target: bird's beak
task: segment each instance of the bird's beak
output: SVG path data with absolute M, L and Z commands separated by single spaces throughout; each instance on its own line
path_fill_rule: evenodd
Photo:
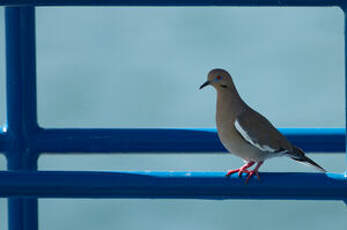
M 210 83 L 211 82 L 207 80 L 207 81 L 202 84 L 199 89 L 201 89 L 209 85 Z

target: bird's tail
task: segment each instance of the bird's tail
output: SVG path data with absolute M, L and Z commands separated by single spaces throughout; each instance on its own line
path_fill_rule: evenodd
M 319 165 L 308 157 L 306 156 L 302 149 L 299 148 L 295 146 L 293 148 L 293 152 L 289 155 L 293 160 L 309 165 L 310 165 L 323 172 L 327 172 L 324 168 Z

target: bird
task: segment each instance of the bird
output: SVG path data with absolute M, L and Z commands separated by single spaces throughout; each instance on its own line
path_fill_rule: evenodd
M 228 171 L 226 175 L 228 177 L 237 172 L 240 178 L 244 172 L 247 176 L 245 183 L 247 183 L 255 174 L 260 181 L 259 169 L 265 160 L 275 157 L 286 156 L 296 161 L 310 165 L 322 172 L 327 172 L 326 170 L 307 156 L 302 149 L 294 145 L 272 125 L 270 121 L 246 104 L 239 94 L 231 76 L 226 70 L 218 68 L 210 71 L 207 76 L 207 80 L 201 85 L 199 89 L 203 89 L 207 86 L 211 86 L 215 88 L 217 93 L 216 114 L 216 122 L 218 137 L 225 148 L 231 153 L 243 159 L 245 163 L 240 168 Z M 255 165 L 253 171 L 248 169 Z

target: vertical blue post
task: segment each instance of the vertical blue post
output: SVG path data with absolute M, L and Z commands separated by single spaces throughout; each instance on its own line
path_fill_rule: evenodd
M 7 89 L 7 118 L 8 134 L 12 144 L 10 150 L 6 152 L 8 166 L 8 170 L 21 171 L 28 171 L 37 170 L 37 160 L 38 154 L 31 148 L 30 139 L 33 133 L 37 132 L 39 128 L 37 124 L 36 105 L 36 66 L 35 43 L 35 12 L 34 7 L 5 7 L 6 45 Z M 37 230 L 38 224 L 37 199 L 10 198 L 8 204 L 9 230 Z
M 344 15 L 344 50 L 345 72 L 344 70 L 345 76 L 345 120 L 345 128 L 347 132 L 347 40 L 346 36 L 347 28 L 347 24 L 346 5 L 347 7 L 346 3 L 343 2 L 341 6 L 342 11 L 343 9 Z M 347 163 L 347 133 L 346 131 L 345 141 L 346 149 L 345 147 L 346 155 L 346 165 Z M 347 175 L 347 167 L 345 167 L 345 175 Z M 347 201 L 344 202 L 347 204 Z
M 347 130 L 347 37 L 346 39 L 347 26 L 346 3 L 342 1 L 341 6 L 340 6 L 344 13 L 344 52 L 345 70 L 345 109 L 345 118 L 346 116 L 345 126 L 346 132 Z M 345 159 L 346 157 L 346 165 L 347 163 L 347 133 L 345 137 L 346 152 L 345 155 L 346 153 Z M 347 176 L 347 167 L 345 167 L 345 176 Z M 347 200 L 344 200 L 345 205 L 347 205 Z
M 343 9 L 344 15 L 344 52 L 345 70 L 345 115 L 346 119 L 345 124 L 346 132 L 347 130 L 347 37 L 346 39 L 347 26 L 346 3 L 343 2 L 341 6 L 342 11 Z M 346 149 L 345 147 L 346 151 L 346 165 L 347 163 L 347 133 L 345 137 L 346 143 L 345 141 Z M 347 176 L 347 167 L 345 167 L 345 176 Z M 344 200 L 345 205 L 347 205 L 347 200 Z

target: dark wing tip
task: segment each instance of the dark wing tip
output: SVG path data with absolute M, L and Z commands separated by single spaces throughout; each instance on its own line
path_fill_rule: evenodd
M 318 164 L 308 157 L 305 154 L 301 149 L 295 146 L 294 146 L 293 150 L 295 151 L 290 156 L 293 160 L 310 165 L 314 167 L 320 171 L 323 172 L 327 172 L 327 170 L 326 170 Z

